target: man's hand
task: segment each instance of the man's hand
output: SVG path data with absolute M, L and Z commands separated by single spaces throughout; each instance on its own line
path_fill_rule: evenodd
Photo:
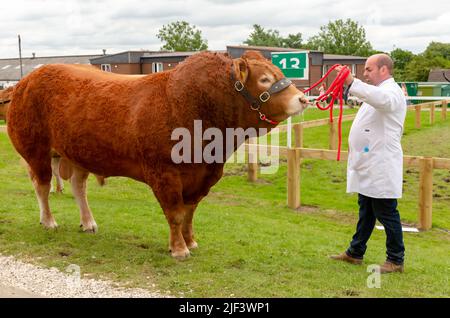
M 345 84 L 348 86 L 353 82 L 354 78 L 352 74 L 350 73 L 352 72 L 350 72 L 345 81 Z M 339 65 L 335 70 L 339 73 L 342 69 L 346 67 L 347 66 Z

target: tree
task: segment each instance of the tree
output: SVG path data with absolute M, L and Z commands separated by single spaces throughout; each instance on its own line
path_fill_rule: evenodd
M 430 58 L 441 57 L 445 59 L 450 60 L 450 43 L 431 42 L 426 49 L 424 53 L 424 55 L 428 58 Z
M 405 70 L 406 67 L 414 57 L 415 55 L 411 52 L 407 50 L 403 50 L 399 48 L 396 49 L 392 51 L 391 51 L 390 55 L 393 60 L 394 64 L 394 78 L 398 81 L 406 81 Z
M 283 43 L 282 47 L 291 48 L 302 48 L 302 35 L 301 33 L 297 33 L 295 34 L 288 34 L 288 36 L 287 37 L 283 39 Z
M 330 21 L 327 25 L 321 26 L 319 34 L 310 38 L 306 46 L 309 49 L 320 50 L 330 54 L 356 55 L 359 56 L 368 56 L 374 53 L 371 43 L 366 38 L 365 29 L 356 22 L 348 18 L 345 22 L 341 19 L 334 21 L 335 22 Z
M 425 52 L 414 57 L 407 65 L 405 69 L 405 78 L 409 81 L 417 81 L 419 82 L 428 80 L 429 73 L 432 69 L 436 68 L 440 68 L 445 69 L 450 68 L 450 60 L 445 58 L 441 56 L 437 56 L 431 59 L 427 57 Z
M 399 49 L 401 48 L 396 48 L 395 50 L 391 51 L 390 55 L 393 60 L 394 64 L 395 67 L 401 70 L 404 70 L 407 64 L 413 59 L 414 55 L 411 51 L 405 50 Z
M 450 68 L 450 43 L 431 42 L 423 53 L 417 55 L 413 55 L 411 59 L 406 64 L 404 68 L 395 78 L 398 81 L 427 81 L 428 79 L 429 73 L 432 69 L 439 68 L 445 69 Z
M 249 36 L 244 42 L 244 44 L 258 46 L 284 47 L 287 48 L 301 48 L 302 42 L 302 33 L 290 34 L 285 38 L 281 36 L 278 30 L 271 30 L 273 29 L 263 30 L 265 29 L 256 23 L 253 27 L 253 32 Z
M 208 40 L 202 39 L 201 32 L 200 30 L 196 30 L 196 26 L 191 26 L 188 22 L 184 21 L 177 21 L 163 26 L 158 32 L 157 36 L 161 41 L 166 43 L 161 47 L 161 50 L 176 51 L 198 51 L 205 50 L 208 48 L 207 41 Z

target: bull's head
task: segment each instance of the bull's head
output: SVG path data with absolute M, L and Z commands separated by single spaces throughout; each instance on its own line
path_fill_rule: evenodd
M 279 122 L 284 120 L 291 116 L 301 113 L 307 107 L 308 101 L 304 94 L 293 85 L 288 85 L 280 90 L 274 89 L 278 85 L 283 84 L 283 82 L 278 82 L 284 78 L 284 76 L 279 68 L 266 59 L 257 51 L 247 51 L 242 57 L 233 60 L 235 77 L 255 99 L 261 105 L 252 105 L 273 120 Z M 238 82 L 237 90 L 241 89 Z M 275 93 L 270 94 L 271 91 L 275 91 Z

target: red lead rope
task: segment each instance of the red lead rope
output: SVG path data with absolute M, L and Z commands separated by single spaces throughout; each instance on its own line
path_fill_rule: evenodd
M 326 92 L 318 97 L 315 102 L 316 106 L 321 110 L 330 110 L 330 122 L 333 123 L 333 106 L 336 98 L 339 98 L 339 105 L 340 105 L 338 121 L 338 144 L 337 161 L 340 161 L 340 156 L 342 140 L 342 126 L 343 104 L 343 89 L 345 81 L 350 72 L 349 68 L 345 66 L 339 73 Z M 321 79 L 309 88 L 304 91 L 305 94 L 310 91 L 326 79 L 333 70 L 340 65 L 335 63 Z M 327 100 L 331 95 L 331 100 L 327 107 L 323 107 L 318 104 Z

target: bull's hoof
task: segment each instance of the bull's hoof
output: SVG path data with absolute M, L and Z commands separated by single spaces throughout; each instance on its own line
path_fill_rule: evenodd
M 94 234 L 98 232 L 98 227 L 96 223 L 92 223 L 90 224 L 85 224 L 87 225 L 80 224 L 81 231 L 85 233 L 87 233 Z
M 190 256 L 190 252 L 189 249 L 185 249 L 187 250 L 183 250 L 172 252 L 171 250 L 171 256 L 176 259 L 179 260 L 183 260 L 189 257 Z
M 193 240 L 194 241 L 192 241 L 188 243 L 187 242 L 187 246 L 189 250 L 198 248 L 198 244 L 197 242 Z
M 50 190 L 50 193 L 59 194 L 63 194 L 64 192 L 64 188 L 58 188 L 57 186 L 56 191 L 53 187 L 53 185 Z
M 50 220 L 41 221 L 40 223 L 45 229 L 52 230 L 56 230 L 58 227 L 57 222 L 56 224 L 55 220 L 52 219 Z

